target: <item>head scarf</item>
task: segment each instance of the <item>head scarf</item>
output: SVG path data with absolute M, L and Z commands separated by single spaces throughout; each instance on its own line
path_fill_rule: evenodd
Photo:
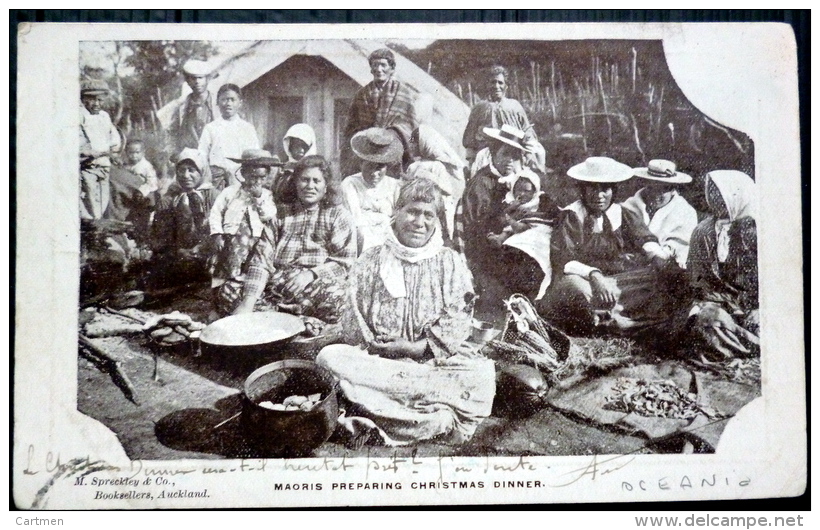
M 288 162 L 299 162 L 291 155 L 290 148 L 290 139 L 295 138 L 303 141 L 308 147 L 308 149 L 304 156 L 313 155 L 317 154 L 315 132 L 308 124 L 300 123 L 290 127 L 283 138 L 283 144 L 284 150 L 288 157 Z
M 729 248 L 729 229 L 734 221 L 746 217 L 756 219 L 757 213 L 757 196 L 755 182 L 745 173 L 735 170 L 718 170 L 707 173 L 707 181 L 711 181 L 719 192 L 726 206 L 728 214 L 728 219 L 715 219 L 715 225 L 717 240 L 717 254 L 719 262 L 725 262 L 728 256 Z
M 415 248 L 407 247 L 398 240 L 393 229 L 388 230 L 387 238 L 382 250 L 379 274 L 388 292 L 395 298 L 402 298 L 407 296 L 404 274 L 404 263 L 415 263 L 432 257 L 438 254 L 443 248 L 443 240 L 441 234 L 441 228 L 437 221 L 434 231 L 427 243 L 421 247 Z

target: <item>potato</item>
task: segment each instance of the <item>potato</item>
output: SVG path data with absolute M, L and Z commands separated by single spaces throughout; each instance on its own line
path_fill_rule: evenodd
M 300 410 L 299 407 L 300 406 L 292 405 L 286 405 L 285 408 L 286 411 L 293 411 Z
M 317 402 L 321 400 L 321 395 L 320 393 L 316 393 L 308 396 L 308 400 L 313 402 Z
M 286 406 L 293 405 L 298 406 L 307 401 L 307 397 L 299 395 L 294 395 L 286 398 L 282 403 Z
M 309 411 L 313 408 L 314 404 L 313 402 L 309 401 L 305 401 L 299 406 L 300 410 L 305 411 Z

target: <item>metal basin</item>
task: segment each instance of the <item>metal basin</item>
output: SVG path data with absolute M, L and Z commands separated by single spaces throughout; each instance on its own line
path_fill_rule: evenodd
M 234 368 L 253 369 L 263 364 L 286 357 L 286 351 L 284 347 L 291 338 L 305 330 L 304 323 L 299 317 L 283 313 L 273 312 L 259 312 L 230 316 L 216 321 L 205 328 L 200 337 L 202 353 L 217 363 Z

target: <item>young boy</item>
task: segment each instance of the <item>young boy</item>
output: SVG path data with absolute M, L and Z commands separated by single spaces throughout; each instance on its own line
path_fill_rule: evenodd
M 150 235 L 150 225 L 159 195 L 159 183 L 153 166 L 144 156 L 144 145 L 141 139 L 130 139 L 127 144 L 125 150 L 125 159 L 121 167 L 113 167 L 110 175 L 111 195 L 106 217 L 132 223 L 133 228 L 131 232 L 138 244 L 146 243 Z
M 146 196 L 151 192 L 156 191 L 159 187 L 156 171 L 151 163 L 144 156 L 144 142 L 140 139 L 131 139 L 126 146 L 126 163 L 123 167 L 127 170 L 139 177 L 140 177 L 145 186 L 139 190 Z
M 240 166 L 229 158 L 241 158 L 243 151 L 251 149 L 260 149 L 260 144 L 254 126 L 240 117 L 239 112 L 242 103 L 240 88 L 232 83 L 221 86 L 217 94 L 217 102 L 222 118 L 205 125 L 199 143 L 199 150 L 204 153 L 211 168 L 213 185 L 220 190 L 227 186 L 236 184 L 238 180 L 236 174 Z
M 90 79 L 83 82 L 81 88 L 80 160 L 81 186 L 81 219 L 99 219 L 103 217 L 110 199 L 110 185 L 109 180 L 111 164 L 110 155 L 119 151 L 121 144 L 120 136 L 106 111 L 102 110 L 104 99 L 109 92 L 106 81 L 98 79 Z

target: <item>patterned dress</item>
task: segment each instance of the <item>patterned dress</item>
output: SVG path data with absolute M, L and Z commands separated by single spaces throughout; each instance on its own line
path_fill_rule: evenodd
M 414 263 L 401 262 L 406 297 L 394 297 L 388 290 L 379 272 L 390 251 L 386 245 L 366 250 L 351 270 L 348 302 L 342 320 L 348 344 L 329 345 L 317 356 L 317 363 L 331 371 L 338 378 L 345 397 L 354 404 L 356 418 L 349 425 L 376 429 L 387 445 L 405 445 L 432 438 L 449 443 L 458 443 L 468 440 L 482 420 L 489 416 L 495 392 L 495 371 L 493 362 L 461 347 L 470 333 L 473 299 L 471 276 L 461 255 L 449 248 L 442 248 L 433 256 Z M 411 341 L 426 340 L 430 357 L 425 363 L 407 359 L 392 360 L 369 354 L 364 347 L 380 335 L 407 339 Z
M 256 309 L 286 309 L 290 312 L 307 315 L 329 322 L 337 322 L 344 297 L 344 285 L 349 268 L 356 256 L 356 241 L 352 223 L 346 210 L 336 206 L 319 206 L 307 209 L 298 204 L 284 206 L 279 212 L 271 235 L 264 233 L 251 252 L 242 288 L 231 292 L 226 291 L 222 306 L 234 310 L 242 298 L 250 296 L 257 299 Z M 301 293 L 289 293 L 283 288 L 290 276 L 305 270 L 313 271 L 315 278 Z

